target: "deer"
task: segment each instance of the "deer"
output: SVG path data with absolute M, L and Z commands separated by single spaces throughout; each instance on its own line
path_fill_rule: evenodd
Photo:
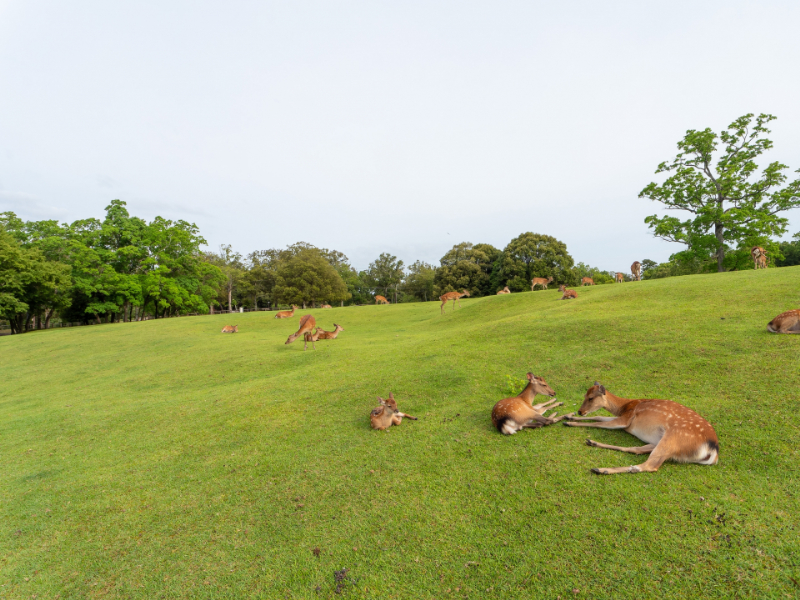
M 309 330 L 303 334 L 304 343 L 305 345 L 304 350 L 307 349 L 308 342 L 312 342 L 312 349 L 316 350 L 315 349 L 315 342 L 319 340 L 320 329 L 316 328 L 312 334 Z
M 559 291 L 563 293 L 561 300 L 570 299 L 577 299 L 577 293 L 575 290 L 567 289 L 565 285 L 559 285 Z
M 320 307 L 323 309 L 331 309 L 332 307 L 332 306 L 328 304 L 324 304 Z
M 453 312 L 456 306 L 456 302 L 460 302 L 460 298 L 465 297 L 471 296 L 468 290 L 464 289 L 461 293 L 456 291 L 446 293 L 438 298 L 442 301 L 440 314 L 444 314 L 445 306 L 448 301 L 453 300 Z
M 236 325 L 230 326 L 232 325 L 227 325 L 226 327 L 225 325 L 221 331 L 223 333 L 234 333 L 238 332 L 238 326 Z
M 616 272 L 618 273 L 615 273 L 615 282 L 618 283 L 623 283 L 624 281 L 624 274 L 620 272 Z
M 581 285 L 582 287 L 587 285 L 591 286 L 595 285 L 593 278 L 587 277 L 583 277 L 581 280 Z
M 304 350 L 307 349 L 307 344 L 309 340 L 305 338 L 305 333 L 310 333 L 312 329 L 314 329 L 316 324 L 315 319 L 311 314 L 305 315 L 300 318 L 299 328 L 297 332 L 290 335 L 285 343 L 287 345 L 292 343 L 299 337 L 303 336 L 305 343 Z M 312 348 L 313 347 L 313 340 L 312 343 Z
M 390 304 L 390 303 L 384 296 L 380 295 L 376 295 L 375 298 L 376 304 Z
M 289 311 L 281 311 L 277 312 L 274 318 L 279 319 L 290 318 L 294 316 L 294 312 L 299 308 L 295 305 L 291 305 L 293 310 Z
M 511 294 L 511 292 L 508 287 L 509 286 L 505 286 L 503 289 L 498 291 L 496 295 Z
M 800 334 L 800 310 L 791 310 L 780 314 L 767 324 L 767 330 L 772 333 L 793 334 Z
M 754 268 L 757 269 L 762 268 L 766 268 L 766 252 L 763 247 L 756 246 L 751 249 L 751 256 L 754 262 Z
M 331 340 L 336 339 L 339 333 L 345 330 L 339 325 L 334 323 L 335 330 L 331 332 L 324 330 L 320 328 L 317 329 L 317 338 L 321 340 Z
M 719 442 L 716 432 L 710 423 L 694 411 L 674 401 L 654 399 L 629 399 L 618 397 L 608 392 L 603 385 L 596 381 L 587 391 L 577 417 L 572 413 L 566 416 L 565 425 L 573 427 L 593 427 L 605 429 L 622 429 L 643 441 L 647 445 L 636 447 L 623 447 L 599 443 L 587 438 L 586 445 L 639 455 L 651 454 L 644 463 L 627 467 L 607 468 L 593 468 L 592 472 L 598 474 L 608 474 L 654 472 L 666 461 L 712 465 L 718 462 Z M 588 417 L 584 416 L 604 407 L 613 417 Z
M 548 285 L 553 281 L 553 277 L 551 276 L 547 278 L 533 278 L 531 281 L 531 291 L 533 291 L 537 285 L 541 285 L 544 290 L 548 290 Z
M 641 269 L 642 265 L 640 261 L 636 260 L 631 266 L 631 271 L 634 281 L 641 281 Z
M 394 425 L 400 425 L 404 417 L 413 420 L 418 420 L 418 418 L 405 413 L 400 412 L 397 407 L 397 404 L 391 391 L 387 400 L 378 396 L 381 406 L 374 408 L 370 414 L 370 426 L 374 429 L 383 431 Z
M 555 393 L 542 377 L 537 377 L 530 372 L 526 375 L 528 383 L 521 393 L 514 397 L 506 398 L 496 403 L 492 410 L 492 422 L 499 432 L 505 435 L 512 435 L 521 430 L 528 428 L 535 429 L 561 421 L 566 415 L 557 418 L 555 412 L 545 418 L 544 413 L 564 404 L 555 400 Z M 554 399 L 534 405 L 533 401 L 536 395 L 544 395 Z

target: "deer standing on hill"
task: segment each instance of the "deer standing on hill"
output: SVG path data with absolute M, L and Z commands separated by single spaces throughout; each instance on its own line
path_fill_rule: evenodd
M 549 283 L 553 282 L 553 277 L 551 276 L 547 278 L 533 278 L 531 281 L 531 291 L 534 291 L 536 285 L 541 285 L 543 289 L 547 290 Z
M 754 262 L 754 268 L 757 269 L 762 268 L 766 268 L 766 252 L 763 247 L 756 246 L 751 249 L 751 256 Z
M 287 345 L 292 343 L 299 337 L 303 336 L 306 343 L 303 350 L 307 349 L 307 344 L 309 340 L 305 340 L 305 334 L 310 333 L 312 329 L 314 329 L 316 324 L 315 319 L 312 315 L 305 315 L 300 318 L 299 328 L 297 332 L 290 335 L 285 343 Z M 313 348 L 313 341 L 312 346 Z
M 274 318 L 279 319 L 289 318 L 293 317 L 294 313 L 298 308 L 298 307 L 294 305 L 290 305 L 292 306 L 292 310 L 290 311 L 281 311 L 277 312 Z
M 464 289 L 461 293 L 456 291 L 446 293 L 438 298 L 442 301 L 441 308 L 441 314 L 443 314 L 446 303 L 451 300 L 453 301 L 453 311 L 455 310 L 456 302 L 460 302 L 460 298 L 465 296 L 469 298 L 470 294 L 468 290 Z
M 226 327 L 225 325 L 221 331 L 223 333 L 234 333 L 238 332 L 238 326 L 236 325 L 232 326 L 228 325 Z
M 380 295 L 375 295 L 376 304 L 390 304 L 390 303 L 384 296 Z
M 800 334 L 800 310 L 791 310 L 780 314 L 773 319 L 767 326 L 768 331 L 772 333 Z
M 511 292 L 508 287 L 509 286 L 505 286 L 503 289 L 497 292 L 497 295 L 510 294 Z
M 577 293 L 575 290 L 567 289 L 565 285 L 559 285 L 559 291 L 563 293 L 561 300 L 568 299 L 577 299 Z
M 624 281 L 624 274 L 620 272 L 616 272 L 618 273 L 615 273 L 615 282 L 618 283 L 623 283 Z
M 634 281 L 641 281 L 641 273 L 642 263 L 636 260 L 631 266 L 631 271 Z
M 418 420 L 417 418 L 399 411 L 396 402 L 391 392 L 388 399 L 378 398 L 381 406 L 374 408 L 370 414 L 370 424 L 373 429 L 380 430 L 385 430 L 394 425 L 400 425 L 404 417 L 413 420 Z
M 527 375 L 528 384 L 518 396 L 502 399 L 493 408 L 491 417 L 493 424 L 501 434 L 511 435 L 525 428 L 538 428 L 555 423 L 565 418 L 566 414 L 556 418 L 555 412 L 548 417 L 544 417 L 544 413 L 564 404 L 555 399 L 555 393 L 543 378 L 535 376 L 530 371 Z M 547 396 L 554 399 L 535 405 L 533 401 L 537 394 Z
M 593 278 L 587 277 L 583 277 L 581 280 L 581 285 L 582 287 L 587 285 L 591 286 L 595 285 Z
M 713 465 L 718 461 L 719 444 L 717 435 L 711 424 L 691 409 L 673 401 L 652 399 L 640 399 L 634 400 L 617 397 L 606 390 L 598 381 L 587 390 L 582 407 L 577 411 L 581 417 L 568 415 L 565 425 L 575 427 L 594 427 L 606 429 L 622 429 L 648 444 L 638 447 L 623 447 L 604 444 L 587 439 L 586 444 L 592 447 L 604 448 L 634 454 L 651 454 L 643 464 L 626 467 L 610 468 L 593 468 L 592 472 L 600 474 L 655 472 L 667 459 L 679 462 Z M 582 417 L 603 407 L 614 417 Z

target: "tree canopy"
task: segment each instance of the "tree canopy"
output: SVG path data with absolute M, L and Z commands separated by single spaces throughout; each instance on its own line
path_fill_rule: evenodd
M 573 269 L 574 262 L 564 243 L 551 236 L 527 232 L 513 239 L 505 248 L 501 259 L 500 278 L 500 284 L 507 285 L 513 291 L 522 291 L 530 289 L 533 277 L 553 277 L 556 284 L 574 285 L 577 279 Z
M 284 303 L 301 304 L 305 307 L 308 302 L 312 304 L 319 301 L 336 302 L 348 299 L 350 295 L 344 282 L 338 272 L 328 261 L 319 249 L 308 247 L 300 250 L 279 262 L 275 275 L 274 296 Z
M 655 173 L 672 173 L 662 184 L 650 183 L 638 196 L 660 202 L 670 209 L 688 212 L 691 216 L 685 220 L 672 216 L 649 215 L 645 220 L 657 237 L 685 244 L 688 249 L 674 256 L 685 261 L 716 259 L 717 270 L 721 272 L 728 268 L 741 268 L 748 263 L 750 247 L 761 245 L 773 250 L 778 248 L 770 238 L 786 231 L 787 220 L 777 215 L 782 212 L 800 206 L 800 178 L 787 184 L 786 165 L 773 161 L 759 173 L 755 159 L 774 146 L 765 136 L 771 131 L 765 126 L 776 117 L 766 114 L 747 114 L 732 123 L 718 135 L 709 128 L 699 131 L 690 129 L 678 144 L 679 153 L 671 163 L 661 162 Z M 715 162 L 717 150 L 721 151 Z
M 440 259 L 440 268 L 436 270 L 435 281 L 437 294 L 466 289 L 474 296 L 482 296 L 492 294 L 497 290 L 493 290 L 492 274 L 495 262 L 499 259 L 501 252 L 490 244 L 480 244 L 474 245 L 468 242 L 463 242 L 454 246 Z

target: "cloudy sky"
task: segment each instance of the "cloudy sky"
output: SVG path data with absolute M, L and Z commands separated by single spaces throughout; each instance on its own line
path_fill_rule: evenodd
M 125 199 L 132 213 L 149 219 L 157 215 L 196 222 L 212 248 L 227 242 L 243 253 L 303 241 L 343 251 L 362 269 L 383 250 L 409 261 L 420 259 L 436 263 L 448 248 L 461 241 L 487 242 L 501 248 L 522 231 L 544 232 L 563 240 L 576 260 L 610 270 L 626 270 L 634 259 L 664 260 L 680 247 L 652 238 L 642 219 L 659 208 L 637 194 L 653 178 L 657 163 L 674 157 L 676 143 L 687 129 L 722 128 L 742 114 L 767 112 L 780 117 L 772 125 L 775 148 L 766 157 L 800 168 L 800 2 L 483 1 L 323 2 L 112 2 L 0 0 L 0 211 L 11 210 L 26 219 L 101 217 L 109 199 Z M 790 234 L 800 230 L 800 211 L 791 212 Z

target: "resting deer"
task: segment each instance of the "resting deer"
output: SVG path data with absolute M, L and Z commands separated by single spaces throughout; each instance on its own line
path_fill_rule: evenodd
M 563 293 L 561 300 L 568 299 L 577 299 L 577 293 L 575 290 L 567 289 L 565 285 L 559 285 L 559 291 Z
M 768 331 L 772 333 L 800 334 L 800 310 L 791 310 L 780 314 L 773 319 L 767 326 Z
M 766 268 L 766 252 L 763 247 L 756 246 L 751 249 L 751 256 L 754 262 L 754 268 L 757 269 L 762 268 Z
M 390 303 L 384 296 L 380 295 L 375 295 L 376 304 L 390 304 Z
M 228 325 L 226 327 L 225 325 L 221 331 L 223 333 L 234 333 L 238 332 L 238 326 L 236 325 L 232 326 Z
M 631 266 L 631 271 L 634 281 L 641 281 L 641 269 L 642 265 L 640 261 L 635 261 Z
M 528 384 L 518 396 L 504 399 L 498 402 L 492 410 L 492 422 L 499 432 L 506 435 L 511 435 L 525 428 L 538 428 L 558 422 L 566 417 L 566 414 L 556 418 L 556 412 L 552 413 L 550 417 L 544 417 L 544 412 L 564 404 L 554 399 L 534 406 L 533 401 L 536 395 L 543 395 L 555 398 L 555 393 L 543 378 L 535 376 L 529 372 L 527 376 Z
M 400 425 L 404 417 L 413 420 L 418 420 L 417 418 L 399 411 L 396 402 L 391 392 L 388 399 L 378 398 L 381 406 L 374 408 L 370 414 L 370 423 L 372 428 L 378 430 L 385 430 L 394 425 Z
M 547 290 L 549 283 L 553 282 L 553 277 L 551 276 L 547 278 L 533 278 L 531 281 L 531 291 L 533 291 L 537 285 L 541 285 L 543 289 Z
M 460 298 L 465 296 L 469 298 L 470 294 L 468 290 L 464 289 L 461 293 L 456 291 L 446 293 L 438 298 L 442 301 L 441 310 L 441 314 L 443 314 L 446 303 L 450 300 L 454 301 L 453 302 L 453 311 L 455 310 L 456 302 L 460 302 Z
M 298 307 L 294 305 L 290 305 L 292 306 L 292 310 L 290 311 L 280 311 L 276 314 L 274 318 L 279 319 L 289 318 L 293 317 L 294 313 L 298 308 Z
M 320 307 L 323 309 L 331 309 L 332 307 L 332 306 L 328 304 L 324 304 Z
M 666 460 L 711 465 L 717 463 L 719 448 L 718 438 L 711 424 L 691 409 L 672 401 L 652 399 L 640 399 L 634 400 L 617 397 L 606 390 L 598 381 L 587 391 L 582 405 L 578 412 L 581 417 L 568 415 L 565 425 L 575 427 L 594 427 L 606 429 L 623 429 L 648 444 L 638 447 L 622 447 L 586 440 L 586 445 L 636 454 L 651 454 L 643 464 L 626 467 L 610 468 L 593 468 L 592 472 L 600 474 L 655 472 Z M 603 407 L 615 417 L 582 417 Z
M 583 277 L 581 280 L 581 285 L 582 287 L 587 285 L 591 286 L 595 285 L 593 278 L 587 277 Z
M 299 328 L 297 332 L 290 335 L 285 343 L 287 345 L 294 342 L 299 337 L 303 336 L 305 341 L 304 351 L 307 348 L 307 344 L 309 340 L 305 340 L 305 334 L 311 332 L 311 330 L 315 328 L 315 318 L 311 315 L 305 315 L 300 318 Z M 312 346 L 313 348 L 313 341 Z
M 339 333 L 345 330 L 339 325 L 334 323 L 335 330 L 331 332 L 318 328 L 317 333 L 317 338 L 321 340 L 331 340 L 336 339 Z
M 503 289 L 497 292 L 497 295 L 510 294 L 511 292 L 508 287 L 509 286 L 505 286 Z
M 624 274 L 620 272 L 616 272 L 618 273 L 615 273 L 615 282 L 618 283 L 623 283 L 624 281 Z

